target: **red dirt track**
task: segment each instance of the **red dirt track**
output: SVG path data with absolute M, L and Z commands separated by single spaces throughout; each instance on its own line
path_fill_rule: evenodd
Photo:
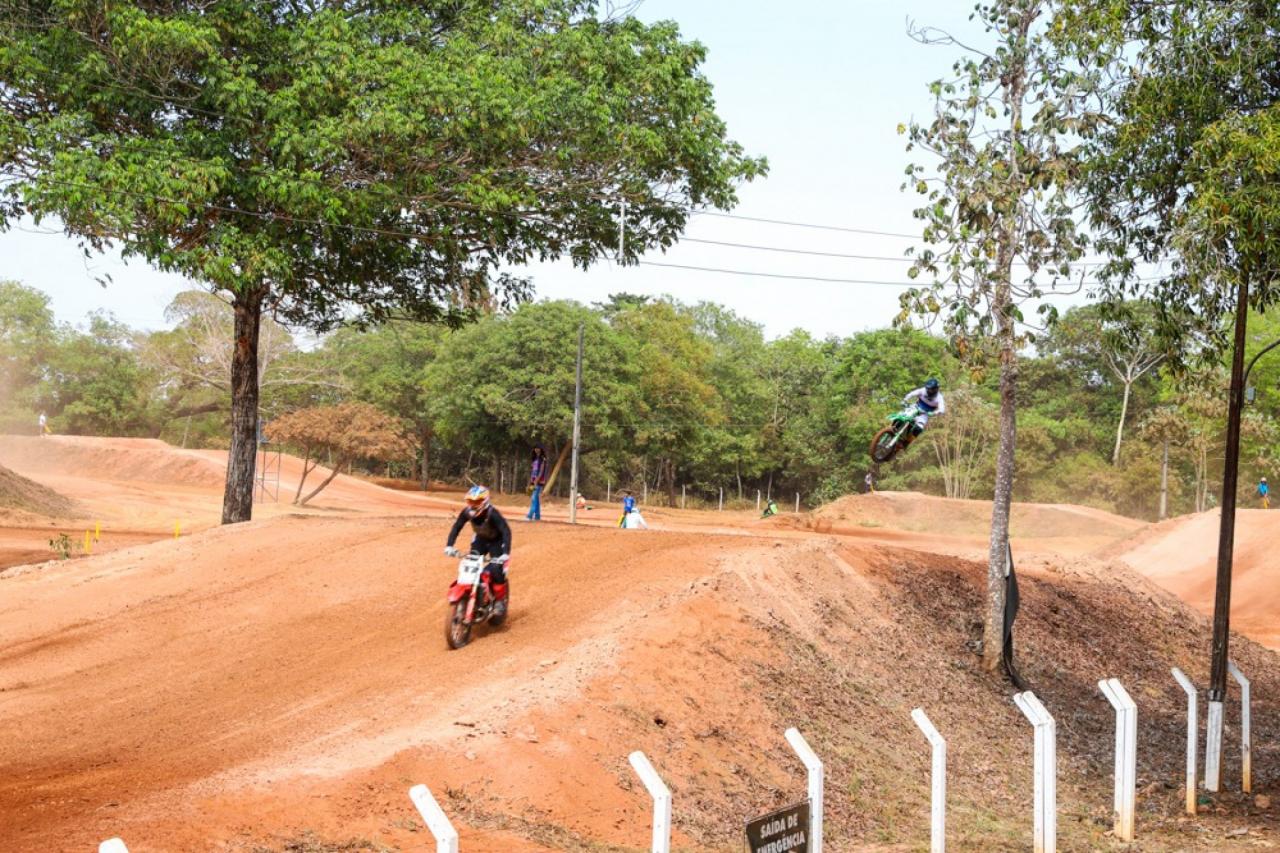
M 511 620 L 455 652 L 443 644 L 444 594 L 456 567 L 440 553 L 457 498 L 391 490 L 342 475 L 304 512 L 288 505 L 300 462 L 285 458 L 280 504 L 263 504 L 250 524 L 216 527 L 224 455 L 135 440 L 0 437 L 0 463 L 73 499 L 102 524 L 109 552 L 60 562 L 34 545 L 0 578 L 0 851 L 90 850 L 116 834 L 138 851 L 434 850 L 406 795 L 411 784 L 427 782 L 460 829 L 464 851 L 646 850 L 649 802 L 625 761 L 631 749 L 645 749 L 675 790 L 677 848 L 731 851 L 744 819 L 796 798 L 803 775 L 780 738 L 783 727 L 799 724 L 829 761 L 829 851 L 918 849 L 927 807 L 926 754 L 906 715 L 920 704 L 954 737 L 958 849 L 1024 850 L 1031 806 L 1025 783 L 1030 740 L 1002 682 L 981 671 L 969 647 L 981 596 L 984 505 L 903 494 L 849 498 L 813 513 L 761 521 L 752 514 L 650 509 L 648 532 L 615 530 L 616 507 L 598 506 L 577 526 L 515 522 Z M 1168 562 L 1166 530 L 1076 507 L 1019 507 L 1014 526 L 1024 588 L 1023 666 L 1049 704 L 1077 709 L 1062 718 L 1063 808 L 1087 813 L 1095 800 L 1108 810 L 1110 711 L 1096 694 L 1096 678 L 1116 673 L 1142 698 L 1143 743 L 1170 742 L 1169 754 L 1146 754 L 1143 779 L 1177 778 L 1179 697 L 1167 689 L 1168 665 L 1180 665 L 1199 680 L 1205 621 L 1137 575 L 1091 557 L 1099 548 Z M 1239 811 L 1189 827 L 1177 822 L 1178 791 L 1161 789 L 1145 799 L 1144 826 L 1165 832 L 1145 850 L 1247 849 L 1253 839 L 1230 840 Z M 1242 641 L 1234 653 L 1255 676 L 1257 742 L 1280 735 L 1280 667 L 1271 653 Z M 1064 821 L 1065 849 L 1109 849 L 1104 821 Z M 70 520 L 25 521 L 0 528 L 0 557 L 24 542 Z M 1260 789 L 1269 790 L 1280 754 L 1264 745 L 1255 759 Z M 1240 553 L 1254 554 L 1249 532 Z

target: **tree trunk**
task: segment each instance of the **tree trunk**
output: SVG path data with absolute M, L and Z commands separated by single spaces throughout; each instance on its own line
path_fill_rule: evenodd
M 674 461 L 672 459 L 669 463 L 667 483 L 668 507 L 674 507 L 676 504 L 675 496 L 676 468 Z
M 305 449 L 303 460 L 303 469 L 295 495 L 292 503 L 297 506 L 300 502 L 300 499 L 305 481 L 310 473 L 318 462 L 312 462 L 311 451 L 311 447 Z
M 223 501 L 222 524 L 231 524 L 250 520 L 252 515 L 257 439 L 259 393 L 258 370 L 258 349 L 262 303 L 266 289 L 258 287 L 235 294 L 234 304 L 234 342 L 231 367 L 231 434 Z
M 332 468 L 330 473 L 324 481 L 297 504 L 301 506 L 305 505 L 335 479 L 344 461 L 350 462 L 350 460 L 344 460 L 340 458 L 337 465 Z
M 986 670 L 993 671 L 1000 665 L 1003 646 L 1005 580 L 1015 459 L 1016 431 L 1016 388 L 1017 370 L 1013 320 L 1007 314 L 1000 318 L 1000 335 L 1002 342 L 1000 358 L 1000 410 L 999 441 L 996 465 L 987 586 L 987 610 L 984 630 L 983 662 Z M 1002 314 L 1009 310 L 1007 289 L 1004 300 L 996 299 Z
M 421 450 L 420 473 L 422 490 L 425 492 L 429 490 L 429 465 L 430 445 L 433 435 L 433 431 L 431 427 L 425 427 L 420 433 Z
M 570 453 L 571 447 L 571 443 L 566 443 L 561 449 L 558 455 L 557 460 L 550 474 L 547 479 L 547 483 L 543 491 L 544 494 L 550 494 L 554 488 L 558 475 Z
M 1022 15 L 1017 25 L 1021 57 L 1002 81 L 1009 110 L 1010 141 L 1008 159 L 1011 192 L 1016 197 L 1009 199 L 1000 225 L 995 270 L 996 278 L 992 304 L 1000 353 L 1000 424 L 994 488 L 987 585 L 987 609 L 984 628 L 983 666 L 993 673 L 1001 665 L 1004 640 L 1005 591 L 1012 492 L 1015 467 L 1017 347 L 1012 288 L 1012 268 L 1016 251 L 1017 219 L 1024 205 L 1023 195 L 1030 190 L 1024 184 L 1019 159 L 1023 129 L 1022 120 L 1027 81 L 1026 49 L 1028 34 L 1033 15 Z
M 1158 520 L 1163 521 L 1167 516 L 1168 494 L 1168 476 L 1169 442 L 1167 438 L 1163 442 L 1161 474 L 1161 485 Z
M 1117 466 L 1119 462 L 1123 433 L 1130 397 L 1132 385 L 1132 379 L 1124 379 L 1124 390 L 1122 400 L 1122 409 L 1120 414 L 1113 454 L 1112 462 L 1113 466 Z

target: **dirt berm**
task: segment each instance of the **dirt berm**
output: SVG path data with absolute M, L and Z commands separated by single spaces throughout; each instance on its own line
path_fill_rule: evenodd
M 797 725 L 826 762 L 828 851 L 917 850 L 927 845 L 928 750 L 908 715 L 923 706 L 948 739 L 951 847 L 957 850 L 1027 850 L 1031 823 L 1031 730 L 1012 704 L 1009 684 L 982 670 L 973 651 L 983 567 L 957 558 L 820 536 L 804 538 L 519 525 L 510 624 L 453 653 L 443 647 L 444 593 L 455 566 L 438 556 L 447 520 L 356 518 L 283 517 L 66 563 L 17 568 L 0 580 L 0 850 L 86 850 L 116 834 L 137 851 L 423 850 L 430 845 L 405 793 L 412 783 L 427 782 L 461 831 L 465 851 L 646 850 L 650 802 L 626 762 L 630 750 L 643 749 L 673 788 L 677 849 L 737 851 L 744 820 L 804 796 L 803 770 L 782 739 L 785 727 Z M 1177 665 L 1204 685 L 1208 637 L 1205 619 L 1130 571 L 1081 560 L 1020 565 L 1023 599 L 1016 635 L 1023 672 L 1058 721 L 1060 850 L 1110 850 L 1112 711 L 1095 686 L 1102 677 L 1119 677 L 1139 702 L 1139 831 L 1143 850 L 1246 850 L 1277 839 L 1273 808 L 1229 794 L 1219 797 L 1193 822 L 1179 818 L 1183 746 L 1182 695 L 1168 674 Z M 1273 653 L 1239 639 L 1232 654 L 1254 683 L 1255 791 L 1275 793 L 1280 669 Z M 1238 779 L 1238 751 L 1229 740 L 1226 779 Z

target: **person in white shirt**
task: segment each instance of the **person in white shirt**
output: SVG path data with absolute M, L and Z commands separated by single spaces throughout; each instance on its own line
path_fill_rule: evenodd
M 912 391 L 903 398 L 903 406 L 911 406 L 914 402 L 916 409 L 916 415 L 912 432 L 912 439 L 919 436 L 926 428 L 931 417 L 944 415 L 946 410 L 944 398 L 940 390 L 939 381 L 935 378 L 929 378 L 923 386 Z

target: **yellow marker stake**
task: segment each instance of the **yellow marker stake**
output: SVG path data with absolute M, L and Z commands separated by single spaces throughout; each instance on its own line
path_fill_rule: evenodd
M 95 522 L 94 537 L 94 541 L 100 541 L 100 522 Z
M 176 539 L 180 537 L 181 523 L 179 522 L 175 522 L 174 533 L 174 538 Z
M 86 529 L 84 539 L 84 550 L 86 554 L 90 554 L 92 544 L 91 531 L 87 530 Z

